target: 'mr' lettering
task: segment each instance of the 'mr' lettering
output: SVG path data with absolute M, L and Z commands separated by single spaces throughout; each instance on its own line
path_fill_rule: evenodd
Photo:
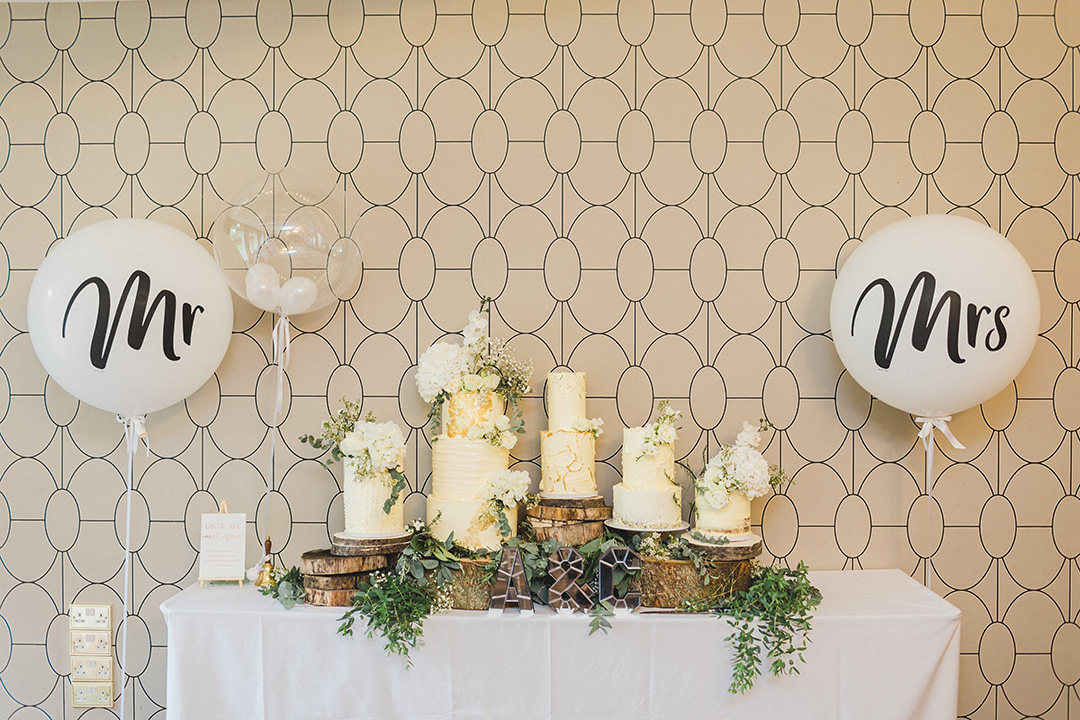
M 142 270 L 135 270 L 130 276 L 122 292 L 110 325 L 111 297 L 107 284 L 99 277 L 89 277 L 73 293 L 66 308 L 62 328 L 62 337 L 66 336 L 66 328 L 69 315 L 76 300 L 83 290 L 91 286 L 97 290 L 98 303 L 95 326 L 90 345 L 90 362 L 96 368 L 105 370 L 122 316 L 129 297 L 133 298 L 130 321 L 127 334 L 127 343 L 134 351 L 142 348 L 154 316 L 160 305 L 163 309 L 162 326 L 162 352 L 171 361 L 181 360 L 176 352 L 174 342 L 177 311 L 177 299 L 173 291 L 161 290 L 148 305 L 150 294 L 150 276 Z M 183 343 L 190 346 L 194 322 L 197 314 L 205 311 L 202 306 L 183 303 L 181 317 Z

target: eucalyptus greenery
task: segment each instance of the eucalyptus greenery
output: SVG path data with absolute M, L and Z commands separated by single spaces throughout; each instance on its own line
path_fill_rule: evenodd
M 410 651 L 421 639 L 424 620 L 430 615 L 450 609 L 449 585 L 454 579 L 453 572 L 461 570 L 460 558 L 476 557 L 476 553 L 453 543 L 452 533 L 445 543 L 430 533 L 430 527 L 417 521 L 410 544 L 401 552 L 393 572 L 372 574 L 370 581 L 362 582 L 353 600 L 353 604 L 340 619 L 339 634 L 351 636 L 357 613 L 367 619 L 367 637 L 373 637 L 377 634 L 385 640 L 384 649 L 389 653 L 401 656 L 407 668 L 411 666 Z
M 340 442 L 346 434 L 352 431 L 356 423 L 361 418 L 361 402 L 348 400 L 344 396 L 341 400 L 343 407 L 328 420 L 323 423 L 323 430 L 321 436 L 315 436 L 308 434 L 300 436 L 299 440 L 319 450 L 329 450 L 328 458 L 322 462 L 325 466 L 329 467 L 346 456 L 340 451 Z
M 590 636 L 596 632 L 601 631 L 606 635 L 612 626 L 610 620 L 615 615 L 613 607 L 608 601 L 599 601 L 589 610 L 590 622 Z
M 290 609 L 297 604 L 303 604 L 305 600 L 305 593 L 303 583 L 303 577 L 298 567 L 294 566 L 286 571 L 276 567 L 271 570 L 272 585 L 258 588 L 262 594 L 271 596 L 279 601 L 286 610 Z
M 733 694 L 748 692 L 762 672 L 762 665 L 767 661 L 769 672 L 775 676 L 799 673 L 798 664 L 804 662 L 803 654 L 808 644 L 813 611 L 821 601 L 821 592 L 809 582 L 807 566 L 801 561 L 796 569 L 756 566 L 748 589 L 726 599 L 698 601 L 684 601 L 683 609 L 692 612 L 714 612 L 729 619 L 735 631 L 725 639 L 732 644 L 735 654 L 732 680 L 728 691 Z
M 578 550 L 585 560 L 583 578 L 588 578 L 588 582 L 599 598 L 599 570 L 600 560 L 604 553 L 611 548 L 628 546 L 627 542 L 620 536 L 605 530 L 605 534 L 580 546 Z M 629 584 L 632 579 L 640 574 L 640 570 L 634 571 L 628 570 L 619 563 L 613 567 L 613 589 L 618 597 L 623 597 L 629 589 Z
M 377 634 L 385 640 L 384 651 L 401 656 L 406 667 L 411 667 L 410 650 L 416 646 L 421 638 L 424 620 L 432 614 L 449 608 L 449 599 L 445 590 L 433 590 L 433 584 L 421 585 L 410 575 L 377 572 L 372 575 L 371 580 L 362 582 L 353 600 L 353 605 L 342 618 L 338 633 L 351 637 L 356 613 L 367 618 L 367 637 L 371 638 Z

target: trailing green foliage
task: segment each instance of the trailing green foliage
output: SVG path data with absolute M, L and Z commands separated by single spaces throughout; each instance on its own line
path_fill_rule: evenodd
M 298 567 L 294 566 L 286 571 L 276 567 L 271 571 L 272 584 L 268 586 L 259 588 L 261 594 L 271 596 L 279 601 L 286 610 L 290 609 L 297 604 L 305 603 L 305 593 L 303 583 L 303 577 Z
M 613 605 L 606 601 L 596 602 L 589 612 L 590 620 L 590 636 L 597 631 L 601 631 L 606 635 L 612 626 L 610 620 L 614 615 Z
M 605 530 L 605 534 L 578 547 L 578 550 L 585 560 L 583 578 L 599 596 L 599 573 L 600 559 L 607 550 L 618 547 L 627 547 L 627 543 L 622 537 Z M 623 597 L 628 590 L 630 581 L 640 573 L 640 571 L 630 571 L 617 564 L 613 569 L 613 587 L 617 597 Z
M 342 617 L 338 632 L 346 636 L 352 635 L 355 617 L 357 613 L 367 618 L 367 637 L 372 638 L 377 634 L 385 640 L 384 649 L 387 653 L 401 656 L 406 667 L 411 667 L 410 650 L 416 646 L 421 638 L 424 620 L 432 614 L 449 608 L 449 597 L 445 591 L 432 589 L 431 584 L 421 586 L 412 575 L 389 574 L 375 572 L 370 581 L 362 582 L 353 600 L 353 606 Z
M 775 676 L 799 673 L 798 663 L 804 662 L 803 654 L 808 644 L 813 611 L 821 601 L 821 592 L 809 582 L 807 566 L 801 562 L 795 570 L 779 567 L 757 567 L 748 589 L 725 600 L 692 602 L 684 601 L 684 609 L 693 612 L 714 611 L 729 618 L 735 631 L 725 639 L 732 644 L 735 655 L 732 680 L 728 692 L 739 694 L 749 691 L 762 672 L 763 663 L 768 663 L 768 671 Z

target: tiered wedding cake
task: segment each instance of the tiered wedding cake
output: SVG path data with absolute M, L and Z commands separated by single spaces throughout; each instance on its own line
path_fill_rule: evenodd
M 482 312 L 472 312 L 463 333 L 462 345 L 440 341 L 433 344 L 419 360 L 416 381 L 421 396 L 433 405 L 438 433 L 432 440 L 432 489 L 427 501 L 427 520 L 433 535 L 444 541 L 452 534 L 455 542 L 473 549 L 499 549 L 502 539 L 516 534 L 518 502 L 524 499 L 530 481 L 527 472 L 509 470 L 509 451 L 516 443 L 516 435 L 524 431 L 520 411 L 515 410 L 510 418 L 504 413 L 527 391 L 532 365 L 514 360 L 503 342 L 487 337 L 488 319 Z
M 593 497 L 598 494 L 595 476 L 595 444 L 597 435 L 601 432 L 602 420 L 589 420 L 586 416 L 586 386 L 584 373 L 554 372 L 548 374 L 545 393 L 549 429 L 541 433 L 541 460 L 542 472 L 540 491 L 543 497 Z
M 679 412 L 668 408 L 665 400 L 659 404 L 660 416 L 650 427 L 625 428 L 622 456 L 622 482 L 613 487 L 613 523 L 624 528 L 647 530 L 661 530 L 678 528 L 682 523 L 681 513 L 682 489 L 675 477 L 674 443 L 676 438 L 676 423 L 681 416 Z
M 432 491 L 427 501 L 427 519 L 434 535 L 444 540 L 452 533 L 456 542 L 471 548 L 498 548 L 502 542 L 497 514 L 491 512 L 488 498 L 483 496 L 483 491 L 490 478 L 506 472 L 509 465 L 509 450 L 477 435 L 487 425 L 496 423 L 499 418 L 503 418 L 503 400 L 493 392 L 463 392 L 456 393 L 444 402 L 442 410 L 442 433 L 435 438 L 432 445 Z M 517 524 L 517 505 L 503 509 L 513 537 Z

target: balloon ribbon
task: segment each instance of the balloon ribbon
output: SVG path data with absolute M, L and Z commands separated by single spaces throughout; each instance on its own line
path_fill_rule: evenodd
M 924 573 L 924 584 L 927 588 L 931 588 L 931 578 L 930 574 L 933 537 L 931 518 L 932 518 L 934 474 L 934 430 L 939 429 L 955 449 L 967 449 L 955 437 L 948 427 L 947 422 L 952 420 L 951 416 L 940 416 L 938 417 L 917 417 L 915 422 L 921 426 L 918 436 L 924 447 L 926 454 L 926 477 L 928 501 L 928 553 Z
M 275 324 L 272 333 L 273 362 L 277 368 L 276 379 L 276 394 L 273 421 L 270 437 L 270 469 L 268 473 L 263 515 L 264 535 L 269 535 L 269 508 L 275 457 L 277 427 L 283 404 L 283 389 L 285 369 L 289 363 L 291 342 L 288 315 L 282 314 Z
M 147 458 L 150 453 L 147 432 L 145 428 L 145 415 L 117 415 L 117 421 L 124 426 L 127 455 L 126 496 L 126 512 L 124 549 L 123 620 L 118 661 L 122 672 L 120 692 L 120 718 L 125 718 L 126 690 L 127 632 L 129 613 L 130 577 L 131 501 L 133 489 L 133 462 L 140 439 L 145 443 Z

